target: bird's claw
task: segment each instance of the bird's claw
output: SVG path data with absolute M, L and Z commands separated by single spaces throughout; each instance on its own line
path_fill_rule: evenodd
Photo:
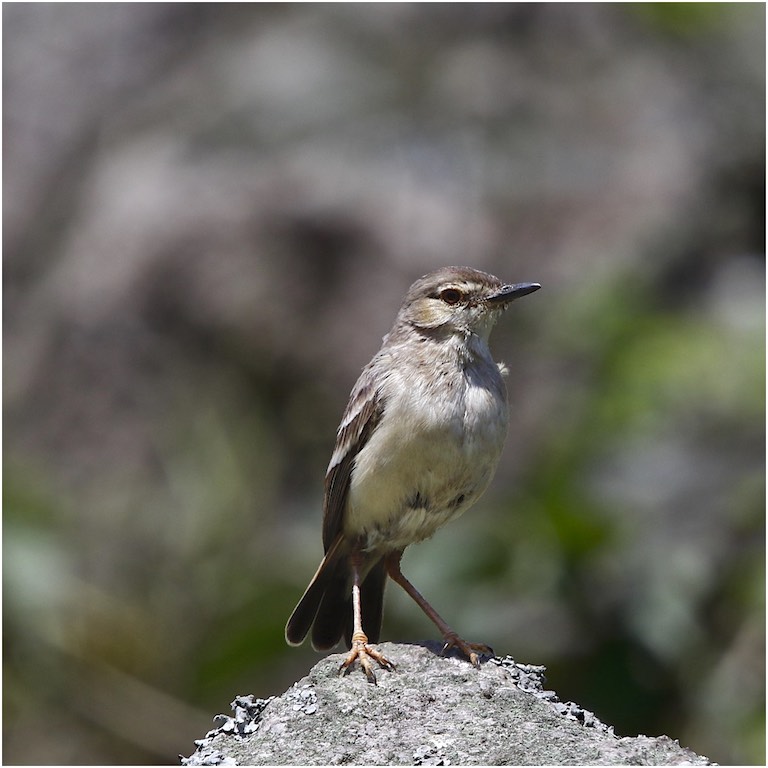
M 480 656 L 495 656 L 492 648 L 486 644 L 469 642 L 464 640 L 455 634 L 449 634 L 445 636 L 445 643 L 441 651 L 441 655 L 445 655 L 446 652 L 452 648 L 456 648 L 467 657 L 471 664 L 476 668 L 480 668 Z
M 348 655 L 339 668 L 339 674 L 347 674 L 356 660 L 358 661 L 369 682 L 375 685 L 377 684 L 377 680 L 371 660 L 374 660 L 381 667 L 394 672 L 396 666 L 391 662 L 381 653 L 371 646 L 367 645 L 367 638 L 362 639 L 353 639 L 352 646 Z

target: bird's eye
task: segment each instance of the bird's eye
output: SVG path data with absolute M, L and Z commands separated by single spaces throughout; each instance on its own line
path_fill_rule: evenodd
M 453 288 L 447 288 L 440 291 L 439 298 L 449 305 L 454 305 L 458 303 L 462 300 L 463 296 L 462 292 L 460 290 Z

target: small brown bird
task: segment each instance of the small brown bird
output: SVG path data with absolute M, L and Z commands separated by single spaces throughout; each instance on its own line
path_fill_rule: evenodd
M 376 682 L 372 660 L 390 670 L 394 665 L 369 643 L 379 642 L 385 585 L 388 576 L 407 592 L 441 631 L 447 648 L 456 647 L 477 667 L 480 653 L 492 652 L 488 646 L 463 640 L 453 631 L 401 572 L 400 563 L 405 546 L 428 538 L 442 525 L 466 511 L 484 491 L 494 473 L 506 434 L 508 419 L 506 391 L 500 368 L 492 359 L 488 346 L 489 332 L 511 301 L 540 289 L 537 283 L 504 284 L 496 277 L 468 267 L 445 267 L 419 278 L 409 289 L 390 332 L 355 384 L 337 432 L 336 445 L 326 474 L 323 513 L 323 540 L 325 556 L 286 625 L 285 636 L 288 644 L 300 645 L 311 628 L 313 648 L 327 651 L 344 638 L 350 651 L 340 670 L 348 671 L 357 659 L 370 682 Z

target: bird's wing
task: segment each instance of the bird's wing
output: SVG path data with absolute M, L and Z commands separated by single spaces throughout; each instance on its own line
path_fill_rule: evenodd
M 363 376 L 353 391 L 339 427 L 334 451 L 326 474 L 323 516 L 323 541 L 326 552 L 342 530 L 351 474 L 357 455 L 370 438 L 384 412 L 383 398 L 367 377 Z

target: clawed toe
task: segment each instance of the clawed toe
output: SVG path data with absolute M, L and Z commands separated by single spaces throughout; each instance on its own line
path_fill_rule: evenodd
M 346 674 L 351 670 L 354 663 L 357 660 L 370 683 L 377 684 L 377 680 L 371 660 L 375 661 L 380 667 L 393 671 L 396 666 L 386 658 L 383 654 L 367 644 L 367 638 L 353 640 L 351 650 L 339 669 L 339 674 Z
M 455 634 L 450 634 L 445 636 L 445 643 L 440 654 L 445 654 L 450 648 L 456 648 L 467 657 L 470 662 L 474 667 L 479 668 L 480 664 L 480 656 L 494 656 L 493 648 L 486 644 L 469 642 L 464 640 Z

